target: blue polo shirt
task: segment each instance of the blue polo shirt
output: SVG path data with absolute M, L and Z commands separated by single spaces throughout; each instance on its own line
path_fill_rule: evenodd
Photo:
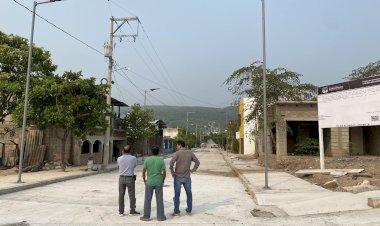
M 136 157 L 129 154 L 123 154 L 122 156 L 118 157 L 117 161 L 119 168 L 119 175 L 124 176 L 133 176 L 134 174 L 134 169 L 135 169 L 137 165 L 137 161 Z

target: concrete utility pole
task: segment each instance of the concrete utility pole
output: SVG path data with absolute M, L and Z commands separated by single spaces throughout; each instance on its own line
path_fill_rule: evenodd
M 116 37 L 122 38 L 123 37 L 131 37 L 135 40 L 138 35 L 138 29 L 136 34 L 130 35 L 115 35 L 116 32 L 123 26 L 125 22 L 132 21 L 139 21 L 137 17 L 120 18 L 116 18 L 110 17 L 110 31 L 109 42 L 105 46 L 105 57 L 109 57 L 108 73 L 108 77 L 107 84 L 109 88 L 109 91 L 107 95 L 107 104 L 110 108 L 112 113 L 111 98 L 112 77 L 113 65 L 113 57 L 112 59 L 113 51 L 113 38 Z M 105 141 L 103 155 L 103 167 L 107 166 L 109 162 L 110 158 L 110 151 L 113 147 L 113 141 L 111 137 L 111 117 L 107 115 L 106 121 L 107 119 L 108 125 L 105 136 Z M 114 30 L 114 23 L 119 21 L 123 22 Z
M 62 1 L 60 0 L 51 0 L 49 1 L 39 2 L 39 3 L 35 1 L 33 2 L 32 21 L 30 38 L 29 43 L 28 65 L 27 70 L 27 75 L 25 91 L 24 109 L 23 116 L 22 134 L 20 152 L 19 166 L 18 179 L 17 183 L 21 183 L 22 182 L 21 178 L 23 163 L 23 157 L 25 146 L 26 134 L 27 116 L 29 100 L 30 75 L 31 72 L 32 60 L 33 45 L 34 31 L 35 20 L 36 10 L 37 5 L 48 3 L 51 3 L 57 1 Z
M 194 112 L 187 112 L 187 116 L 186 125 L 186 137 L 188 134 L 188 124 L 189 118 L 189 114 L 196 113 Z

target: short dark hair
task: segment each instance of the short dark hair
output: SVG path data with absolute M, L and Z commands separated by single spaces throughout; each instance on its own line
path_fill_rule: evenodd
M 151 150 L 152 150 L 153 155 L 158 155 L 159 154 L 159 150 L 160 150 L 158 146 L 153 146 Z
M 130 153 L 131 149 L 131 146 L 129 145 L 125 145 L 123 149 L 123 152 L 126 153 Z
M 177 143 L 177 145 L 179 145 L 183 147 L 187 146 L 185 145 L 185 141 L 182 140 L 178 140 Z

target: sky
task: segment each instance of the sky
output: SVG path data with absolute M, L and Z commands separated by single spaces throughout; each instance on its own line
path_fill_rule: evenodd
M 84 77 L 95 77 L 100 84 L 102 78 L 107 78 L 108 61 L 103 55 L 104 43 L 109 42 L 111 17 L 118 18 L 138 16 L 141 23 L 137 29 L 137 23 L 124 24 L 115 34 L 130 35 L 139 33 L 135 41 L 131 38 L 114 38 L 114 59 L 116 63 L 113 74 L 112 96 L 130 105 L 137 103 L 151 105 L 222 107 L 231 106 L 238 97 L 233 96 L 224 82 L 233 72 L 256 61 L 262 61 L 262 17 L 260 0 L 113 0 L 64 0 L 64 1 L 37 5 L 37 13 L 64 31 L 60 30 L 43 20 L 37 17 L 35 23 L 34 44 L 51 52 L 53 63 L 58 66 L 57 73 L 61 74 L 65 71 L 82 71 Z M 380 1 L 368 0 L 265 0 L 266 30 L 267 68 L 272 69 L 280 67 L 302 74 L 301 82 L 322 86 L 342 82 L 351 71 L 372 62 L 380 60 L 380 16 L 378 12 Z M 33 0 L 0 0 L 0 30 L 5 33 L 18 35 L 29 39 L 33 14 L 17 3 L 18 2 L 32 10 Z M 148 91 L 154 88 L 159 90 Z

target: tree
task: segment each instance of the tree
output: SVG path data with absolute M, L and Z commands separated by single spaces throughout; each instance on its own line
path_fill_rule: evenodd
M 13 35 L 7 35 L 1 32 L 0 33 L 0 123 L 4 122 L 5 117 L 11 114 L 22 99 L 22 96 L 25 89 L 25 85 L 27 69 L 29 46 L 27 39 Z M 52 64 L 50 53 L 41 48 L 33 47 L 32 73 L 30 74 L 35 78 L 40 78 L 44 76 L 52 76 L 57 67 Z M 30 84 L 33 86 L 34 82 Z
M 154 119 L 154 114 L 153 110 L 149 109 L 142 109 L 141 105 L 137 104 L 131 105 L 131 111 L 127 113 L 125 117 L 121 119 L 122 124 L 125 129 L 128 143 L 132 145 L 136 143 L 136 141 L 155 135 L 157 131 L 153 123 Z
M 196 138 L 195 134 L 188 133 L 188 135 L 186 135 L 186 129 L 184 128 L 179 128 L 178 134 L 173 140 L 174 143 L 176 143 L 180 140 L 183 140 L 185 143 L 187 147 L 191 148 L 196 146 L 197 140 L 197 136 Z
M 363 78 L 370 77 L 378 75 L 380 75 L 380 59 L 379 61 L 372 63 L 374 62 L 369 63 L 367 66 L 356 68 L 358 69 L 353 70 L 351 74 L 350 74 L 346 77 L 345 78 L 349 80 L 353 80 Z
M 66 141 L 70 132 L 81 139 L 85 139 L 87 135 L 91 133 L 95 128 L 100 127 L 104 132 L 108 125 L 106 118 L 107 115 L 110 115 L 110 109 L 106 102 L 107 85 L 95 85 L 95 78 L 83 79 L 81 72 L 71 72 L 66 72 L 61 76 L 56 75 L 45 77 L 30 91 L 30 98 L 28 116 L 28 124 L 36 125 L 40 130 L 52 126 L 65 129 L 62 137 L 58 137 L 62 143 L 61 157 L 62 165 L 62 170 L 65 171 L 66 165 L 66 159 L 65 155 L 66 145 Z M 24 102 L 21 102 L 12 116 L 20 126 L 22 121 Z
M 317 87 L 311 84 L 301 84 L 300 81 L 301 74 L 295 72 L 289 71 L 284 68 L 277 68 L 273 70 L 267 69 L 266 73 L 267 81 L 267 107 L 270 108 L 278 101 L 295 101 L 310 100 L 315 98 L 315 92 Z M 257 119 L 259 123 L 262 122 L 263 116 L 263 79 L 262 75 L 263 70 L 261 62 L 257 61 L 248 66 L 238 69 L 226 79 L 225 84 L 229 85 L 229 89 L 234 95 L 249 97 L 255 99 L 255 105 L 252 112 L 248 115 L 247 120 Z
M 249 132 L 256 135 L 259 130 L 263 128 L 263 117 L 264 113 L 263 102 L 263 71 L 262 62 L 256 61 L 250 65 L 239 69 L 229 76 L 225 82 L 226 85 L 229 85 L 229 90 L 236 95 L 252 98 L 255 100 L 251 107 L 253 109 L 244 120 L 250 121 L 255 119 L 259 126 Z M 295 72 L 289 71 L 284 68 L 277 68 L 273 70 L 267 69 L 266 72 L 267 83 L 266 81 L 267 99 L 267 108 L 271 109 L 277 101 L 299 101 L 315 99 L 316 91 L 317 87 L 311 84 L 304 84 L 300 83 L 301 74 Z M 275 143 L 275 138 L 270 128 L 269 130 L 272 143 Z

